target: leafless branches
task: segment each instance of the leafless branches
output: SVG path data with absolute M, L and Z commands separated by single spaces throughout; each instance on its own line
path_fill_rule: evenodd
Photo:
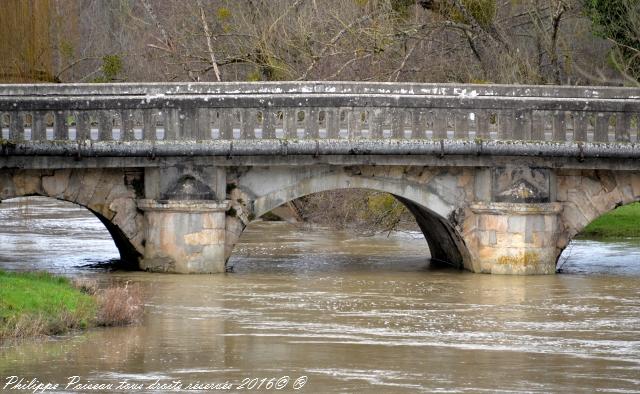
M 59 15 L 81 13 L 68 23 L 59 25 L 55 37 L 74 37 L 68 42 L 56 42 L 54 47 L 58 54 L 52 70 L 46 74 L 68 81 L 96 79 L 100 74 L 103 57 L 114 54 L 122 58 L 123 68 L 118 78 L 134 81 L 279 80 L 335 79 L 358 80 L 525 83 L 587 83 L 602 73 L 613 83 L 631 83 L 631 74 L 625 76 L 625 64 L 618 64 L 623 75 L 612 76 L 613 68 L 606 57 L 608 49 L 619 44 L 593 38 L 588 21 L 581 12 L 580 0 L 535 0 L 524 2 L 482 0 L 486 13 L 479 13 L 477 4 L 467 0 L 419 0 L 414 4 L 389 0 L 294 0 L 255 0 L 240 2 L 212 0 L 76 0 L 80 2 L 54 2 Z
M 217 81 L 221 81 L 220 73 L 218 67 L 215 57 L 211 41 L 211 35 L 208 24 L 206 20 L 205 12 L 201 0 L 197 0 L 198 7 L 200 11 L 201 18 L 202 24 L 206 39 L 208 51 L 211 59 L 211 64 L 213 68 Z

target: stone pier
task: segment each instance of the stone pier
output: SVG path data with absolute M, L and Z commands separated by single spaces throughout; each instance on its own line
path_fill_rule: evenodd
M 225 234 L 226 212 L 229 208 L 229 203 L 225 201 L 221 203 L 203 200 L 163 201 L 143 199 L 138 201 L 138 208 L 144 211 L 146 235 L 146 241 L 144 249 L 144 256 L 140 264 L 141 269 L 157 272 L 192 273 L 220 273 L 225 271 Z
M 472 237 L 476 244 L 472 248 L 475 258 L 479 263 L 480 272 L 496 274 L 550 274 L 556 271 L 556 261 L 559 252 L 557 248 L 559 225 L 558 217 L 562 209 L 562 205 L 558 203 L 499 203 L 474 203 L 470 207 L 475 216 L 476 234 Z

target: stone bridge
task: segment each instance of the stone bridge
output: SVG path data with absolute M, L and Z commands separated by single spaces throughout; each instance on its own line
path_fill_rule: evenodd
M 475 272 L 506 274 L 554 274 L 557 258 L 570 240 L 592 220 L 622 204 L 640 200 L 640 148 L 638 142 L 640 89 L 619 88 L 315 82 L 291 83 L 271 83 L 50 85 L 0 85 L 0 199 L 32 195 L 47 196 L 79 204 L 94 213 L 109 230 L 123 259 L 136 267 L 152 271 L 191 273 L 224 273 L 226 263 L 245 226 L 271 209 L 296 198 L 321 191 L 349 188 L 363 188 L 391 193 L 413 213 L 428 242 L 433 259 Z

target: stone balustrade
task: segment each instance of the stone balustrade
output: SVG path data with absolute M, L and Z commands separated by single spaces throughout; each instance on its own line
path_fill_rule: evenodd
M 3 139 L 14 142 L 77 141 L 150 141 L 275 140 L 405 139 L 409 140 L 536 141 L 610 143 L 638 143 L 640 116 L 640 89 L 609 87 L 586 87 L 377 83 L 329 82 L 272 83 L 82 84 L 0 85 L 0 126 Z

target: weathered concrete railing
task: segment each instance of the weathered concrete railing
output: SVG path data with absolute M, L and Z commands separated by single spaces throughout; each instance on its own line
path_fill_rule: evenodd
M 568 142 L 637 142 L 640 122 L 640 89 L 599 87 L 584 87 L 370 83 L 286 82 L 282 83 L 141 84 L 0 85 L 0 125 L 3 138 L 14 142 L 55 140 L 100 141 L 154 141 L 288 139 L 369 139 L 545 141 Z

